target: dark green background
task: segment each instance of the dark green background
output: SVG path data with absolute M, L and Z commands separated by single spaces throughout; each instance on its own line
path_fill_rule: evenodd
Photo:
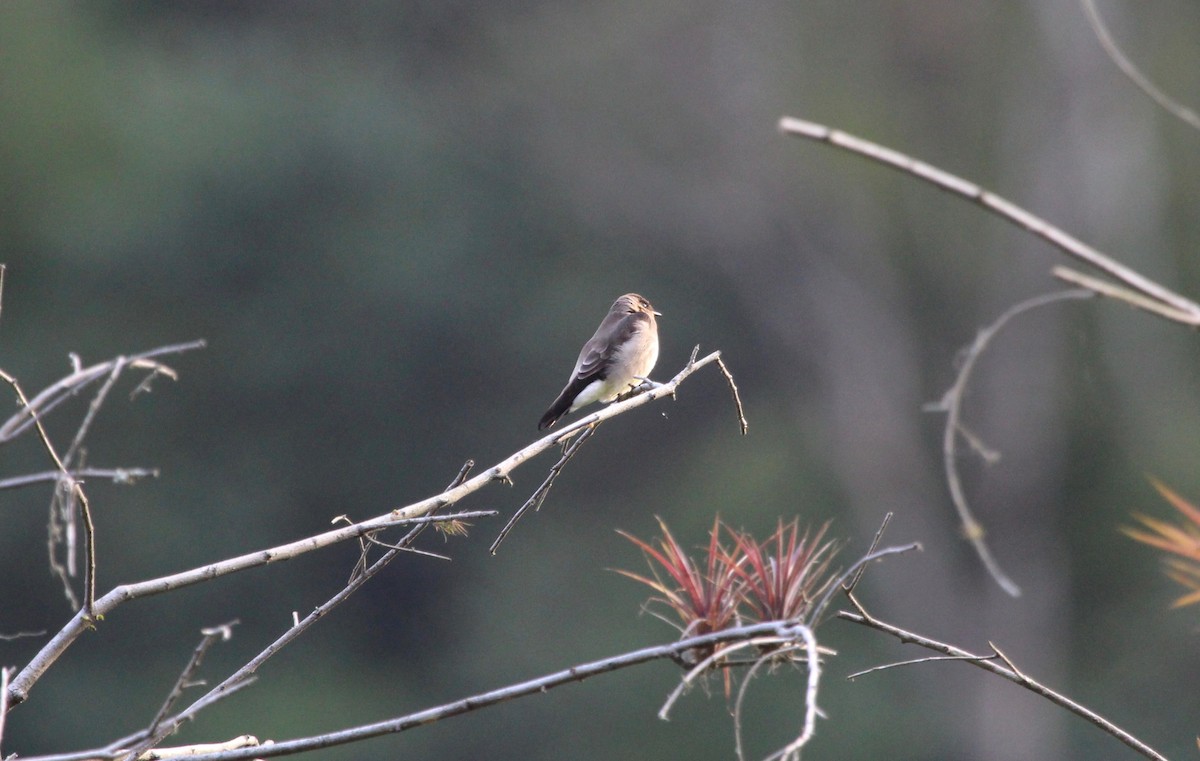
M 1014 601 L 995 589 L 960 536 L 941 473 L 941 416 L 921 411 L 952 383 L 957 351 L 1013 302 L 1057 288 L 1047 270 L 1064 259 L 1042 242 L 916 181 L 775 130 L 784 113 L 828 123 L 903 150 L 994 189 L 1181 293 L 1199 293 L 1200 135 L 1155 108 L 1104 56 L 1075 0 L 874 2 L 440 2 L 70 3 L 26 1 L 0 5 L 0 259 L 9 265 L 0 324 L 0 363 L 32 393 L 67 372 L 69 351 L 89 361 L 203 336 L 209 349 L 172 360 L 182 377 L 128 403 L 128 381 L 108 402 L 88 441 L 91 464 L 160 466 L 162 478 L 130 488 L 88 483 L 97 523 L 100 591 L 321 532 L 340 513 L 363 519 L 437 492 L 469 457 L 486 467 L 529 442 L 581 346 L 616 295 L 636 289 L 662 311 L 659 379 L 679 370 L 693 345 L 723 351 L 745 398 L 751 435 L 739 438 L 723 382 L 707 369 L 684 384 L 678 402 L 661 402 L 607 424 L 493 559 L 486 551 L 500 521 L 481 521 L 468 539 L 424 542 L 454 561 L 404 557 L 260 672 L 260 683 L 204 714 L 178 739 L 207 742 L 245 733 L 279 740 L 381 719 L 673 637 L 671 629 L 637 610 L 647 592 L 606 569 L 643 565 L 617 528 L 649 537 L 659 514 L 686 544 L 701 544 L 714 515 L 761 533 L 780 517 L 825 522 L 859 555 L 887 511 L 897 513 L 889 541 L 923 541 L 925 553 L 893 559 L 870 573 L 862 597 L 880 617 L 981 652 L 991 639 L 1026 670 L 1179 758 L 1193 755 L 1200 711 L 1195 610 L 1167 611 L 1178 590 L 1162 577 L 1155 554 L 1117 533 L 1135 511 L 1170 514 L 1144 480 L 1147 472 L 1200 499 L 1198 353 L 1192 333 L 1109 302 L 1069 302 L 1018 318 L 978 365 L 965 420 L 1004 459 L 989 468 L 963 456 L 965 482 L 999 559 L 1027 593 Z M 349 545 L 122 607 L 75 645 L 10 716 L 2 751 L 25 756 L 97 746 L 149 721 L 205 626 L 240 618 L 235 639 L 210 653 L 203 674 L 215 683 L 344 583 L 357 554 Z M 921 654 L 837 620 L 819 630 L 833 649 L 820 699 L 827 714 L 805 759 L 1124 759 L 1126 748 L 1029 693 L 956 663 L 905 667 L 846 683 L 848 672 Z M 680 672 L 658 663 L 406 733 L 320 754 L 320 758 L 732 758 L 732 730 L 721 694 L 689 694 L 668 724 L 654 717 Z M 47 488 L 0 493 L 0 632 L 59 628 L 71 615 L 44 559 Z M 1117 37 L 1166 91 L 1200 104 L 1200 5 L 1177 1 L 1100 3 Z M 798 731 L 803 680 L 794 673 L 759 680 L 744 723 L 756 758 Z M 544 476 L 548 456 L 463 505 L 512 512 Z M 29 437 L 0 451 L 0 476 L 46 467 Z M 85 397 L 50 417 L 52 435 L 65 444 L 87 406 Z M 23 666 L 42 640 L 0 641 L 0 663 Z

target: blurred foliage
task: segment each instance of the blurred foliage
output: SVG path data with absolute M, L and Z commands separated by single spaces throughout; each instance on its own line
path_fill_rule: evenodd
M 529 441 L 581 345 L 616 294 L 640 291 L 662 310 L 659 377 L 674 374 L 695 344 L 723 351 L 745 398 L 751 435 L 741 438 L 717 374 L 693 377 L 678 396 L 607 425 L 493 558 L 485 550 L 499 524 L 479 522 L 468 538 L 426 539 L 453 562 L 405 557 L 261 671 L 259 683 L 184 729 L 180 742 L 241 735 L 286 738 L 383 718 L 676 635 L 637 610 L 643 593 L 605 570 L 638 561 L 616 528 L 647 536 L 661 515 L 684 546 L 701 545 L 714 516 L 760 536 L 794 517 L 848 538 L 851 557 L 865 550 L 884 512 L 897 512 L 889 542 L 923 541 L 927 551 L 869 572 L 860 591 L 878 614 L 969 649 L 993 640 L 1032 674 L 1102 712 L 1171 756 L 1191 753 L 1200 702 L 1191 618 L 1161 614 L 1166 584 L 1117 531 L 1133 506 L 1157 504 L 1143 471 L 1195 494 L 1200 358 L 1193 334 L 1101 301 L 1049 310 L 1002 335 L 977 368 L 965 422 L 1004 457 L 995 467 L 963 462 L 968 491 L 998 556 L 1027 594 L 1012 601 L 992 587 L 957 533 L 941 472 L 940 420 L 920 411 L 951 382 L 956 351 L 1012 302 L 1049 290 L 1053 251 L 973 207 L 890 172 L 775 132 L 784 113 L 822 121 L 898 148 L 998 191 L 1182 293 L 1196 293 L 1200 136 L 1156 110 L 1104 57 L 1075 0 L 767 3 L 692 2 L 87 2 L 9 0 L 0 7 L 0 253 L 9 268 L 0 320 L 0 364 L 32 392 L 67 372 L 69 351 L 89 361 L 203 336 L 210 348 L 172 362 L 182 377 L 132 401 L 115 391 L 89 437 L 89 464 L 159 466 L 162 477 L 130 488 L 92 482 L 102 590 L 319 532 L 340 513 L 363 519 L 439 491 L 468 457 L 485 467 Z M 3 750 L 24 755 L 88 747 L 146 724 L 206 626 L 240 618 L 233 641 L 210 652 L 203 675 L 215 682 L 341 586 L 357 557 L 351 546 L 124 607 L 71 650 L 9 719 Z M 894 670 L 847 685 L 839 677 L 904 653 L 831 619 L 821 634 L 840 655 L 829 662 L 821 703 L 828 716 L 806 758 L 968 759 L 1083 758 L 1115 752 L 1111 742 L 1031 696 L 951 666 Z M 657 665 L 350 748 L 322 752 L 320 758 L 509 758 L 732 757 L 732 733 L 722 699 L 692 694 L 665 725 L 653 715 L 679 674 Z M 0 493 L 0 631 L 57 630 L 70 613 L 45 565 L 46 489 Z M 1116 37 L 1163 88 L 1196 107 L 1200 6 L 1187 0 L 1100 5 Z M 769 750 L 799 716 L 801 683 L 783 679 L 764 687 L 744 729 Z M 544 476 L 540 460 L 466 505 L 513 511 Z M 46 466 L 29 438 L 0 452 L 0 476 Z M 88 405 L 86 396 L 50 416 L 51 435 L 68 438 Z M 0 641 L 0 663 L 24 664 L 41 641 Z

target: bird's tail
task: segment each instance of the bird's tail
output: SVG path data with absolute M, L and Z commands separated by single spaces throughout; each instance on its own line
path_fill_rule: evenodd
M 538 429 L 543 430 L 551 428 L 569 411 L 570 405 L 570 400 L 560 397 L 551 406 L 542 417 L 538 424 Z

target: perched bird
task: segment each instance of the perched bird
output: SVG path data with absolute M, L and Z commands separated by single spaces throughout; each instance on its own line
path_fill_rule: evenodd
M 644 297 L 631 293 L 617 299 L 591 339 L 584 344 L 568 383 L 540 420 L 538 429 L 548 429 L 566 414 L 595 401 L 610 402 L 647 379 L 658 358 L 659 346 L 655 316 L 660 315 Z

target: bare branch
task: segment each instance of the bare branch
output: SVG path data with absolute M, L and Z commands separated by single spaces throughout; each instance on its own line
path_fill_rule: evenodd
M 212 753 L 239 748 L 260 746 L 257 737 L 249 735 L 243 735 L 221 743 L 209 743 L 167 748 L 160 748 L 148 751 L 138 756 L 137 761 L 164 761 L 171 759 L 188 758 L 208 753 Z
M 64 401 L 79 393 L 85 387 L 111 373 L 115 364 L 122 359 L 129 366 L 137 368 L 147 368 L 157 373 L 175 377 L 175 372 L 153 360 L 159 356 L 182 353 L 203 348 L 207 345 L 203 339 L 189 342 L 164 346 L 123 358 L 116 358 L 84 368 L 76 367 L 73 372 L 39 392 L 27 405 L 0 425 L 0 445 L 16 437 L 33 425 L 35 421 L 34 412 L 43 417 Z
M 192 680 L 201 665 L 205 655 L 212 645 L 219 641 L 227 641 L 232 638 L 232 627 L 240 622 L 235 620 L 225 624 L 201 630 L 202 637 L 159 710 L 151 722 L 147 733 L 152 734 L 157 730 L 175 703 L 182 695 L 186 688 L 203 684 Z
M 186 571 L 131 584 L 119 585 L 94 602 L 93 619 L 79 611 L 17 675 L 10 685 L 10 698 L 15 706 L 27 697 L 28 690 L 68 647 L 94 623 L 94 618 L 106 617 L 114 609 L 125 602 L 172 591 L 240 571 L 290 559 L 311 551 L 322 549 L 378 529 L 410 524 L 412 519 L 387 515 L 278 546 L 253 552 Z
M 897 151 L 838 130 L 812 122 L 790 117 L 783 117 L 778 126 L 786 134 L 826 143 L 836 147 L 873 160 L 926 181 L 938 188 L 966 199 L 1045 240 L 1067 254 L 1100 270 L 1134 290 L 1173 309 L 1183 319 L 1167 318 L 1190 326 L 1200 326 L 1200 305 L 1176 293 L 1082 242 L 1021 207 L 968 181 Z M 1155 313 L 1167 317 L 1168 312 Z
M 944 467 L 951 499 L 959 517 L 964 535 L 971 543 L 987 571 L 1004 591 L 1014 597 L 1020 596 L 1022 590 L 1002 570 L 992 554 L 985 540 L 985 531 L 970 509 L 958 471 L 957 443 L 960 436 L 966 438 L 977 452 L 987 450 L 977 438 L 967 433 L 961 421 L 961 407 L 970 377 L 977 361 L 994 337 L 1010 320 L 1027 311 L 1063 300 L 1089 298 L 1093 294 L 1086 290 L 1073 290 L 1053 293 L 1031 298 L 1010 308 L 991 324 L 979 331 L 972 345 L 966 350 L 956 379 L 937 404 L 926 405 L 927 410 L 945 412 L 947 416 L 943 434 Z
M 142 478 L 157 478 L 161 474 L 157 468 L 132 467 L 128 468 L 105 468 L 88 467 L 84 468 L 69 468 L 67 472 L 72 479 L 79 480 L 92 477 L 110 480 L 115 484 L 130 485 Z M 0 479 L 0 490 L 14 489 L 49 482 L 58 481 L 63 475 L 58 471 L 44 471 L 42 472 Z
M 879 528 L 876 533 L 868 550 L 867 555 L 871 555 L 876 552 L 889 525 L 894 515 L 890 510 L 884 517 Z M 848 593 L 852 593 L 860 582 L 866 570 L 867 564 L 861 564 L 858 568 L 853 577 L 843 588 Z
M 0 751 L 2 751 L 5 722 L 9 707 L 8 702 L 8 686 L 10 677 L 12 673 L 12 669 L 5 667 L 0 667 Z M 2 283 L 3 265 L 0 265 L 0 283 Z M 0 759 L 4 758 L 2 752 L 0 752 Z
M 785 747 L 767 757 L 765 761 L 773 761 L 777 759 L 798 761 L 800 751 L 811 739 L 815 733 L 815 721 L 818 715 L 823 715 L 817 704 L 817 696 L 821 671 L 818 647 L 812 631 L 806 627 L 798 627 L 797 632 L 803 641 L 803 645 L 806 655 L 806 662 L 808 673 L 807 686 L 805 696 L 805 715 L 803 729 L 800 735 Z
M 1054 266 L 1051 271 L 1053 276 L 1067 283 L 1085 288 L 1098 295 L 1122 301 L 1131 306 L 1175 322 L 1186 323 L 1189 318 L 1188 314 L 1155 300 L 1146 297 L 1136 292 L 1098 278 L 1084 274 L 1063 266 Z
M 868 614 L 858 601 L 850 597 L 858 612 L 839 611 L 838 617 L 889 634 L 903 643 L 911 643 L 932 651 L 960 660 L 1011 681 L 1085 719 L 1147 758 L 1156 761 L 1168 761 L 1165 757 L 1140 740 L 1098 714 L 1034 680 L 1019 670 L 993 646 L 993 654 L 988 656 L 978 656 L 954 646 L 934 640 L 879 620 Z
M 1200 117 L 1195 112 L 1179 103 L 1164 93 L 1128 59 L 1114 40 L 1098 11 L 1093 0 L 1081 0 L 1081 5 L 1096 36 L 1109 57 L 1132 82 L 1135 86 L 1152 99 L 1166 111 L 1195 129 L 1200 129 Z
M 562 456 L 550 469 L 548 475 L 544 481 L 513 515 L 500 532 L 489 548 L 490 554 L 495 555 L 499 546 L 524 514 L 532 507 L 535 511 L 539 510 L 555 481 L 565 466 L 589 438 L 596 433 L 599 424 L 595 424 L 584 429 L 564 446 Z
M 405 731 L 520 697 L 543 693 L 547 690 L 602 674 L 656 660 L 677 658 L 682 653 L 694 648 L 739 641 L 770 634 L 792 641 L 802 636 L 789 622 L 766 622 L 683 639 L 669 644 L 650 647 L 582 664 L 519 683 L 482 693 L 407 715 L 324 734 L 229 751 L 195 756 L 196 761 L 234 761 L 238 759 L 269 758 L 361 741 L 366 739 Z M 56 761 L 60 757 L 27 757 L 23 761 Z M 94 758 L 114 758 L 113 754 L 95 753 Z

